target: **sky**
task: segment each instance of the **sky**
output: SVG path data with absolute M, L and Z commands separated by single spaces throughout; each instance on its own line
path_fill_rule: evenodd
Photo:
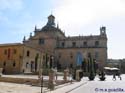
M 65 32 L 66 36 L 71 36 L 86 35 L 84 36 L 91 35 L 98 35 L 100 34 L 100 30 L 99 30 L 101 26 L 106 26 L 106 31 L 108 39 L 108 58 L 119 59 L 125 58 L 125 25 L 125 0 L 0 0 L 0 44 L 7 43 L 11 43 L 22 42 L 24 36 L 29 37 L 30 33 L 34 34 L 33 33 L 36 24 L 37 28 L 42 28 L 47 22 L 47 18 L 50 14 L 54 15 L 56 19 L 55 20 L 56 24 L 58 23 L 60 28 Z

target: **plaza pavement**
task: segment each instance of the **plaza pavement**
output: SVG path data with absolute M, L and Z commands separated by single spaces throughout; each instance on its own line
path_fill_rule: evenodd
M 78 88 L 71 92 L 69 93 L 125 93 L 125 75 L 121 75 L 122 79 L 121 81 L 120 78 L 116 77 L 116 80 L 112 81 L 114 80 L 112 80 L 113 76 L 105 76 L 107 77 L 106 80 L 107 81 L 99 81 L 99 79 L 97 78 L 93 81 L 88 81 L 87 84 L 84 85 Z
M 106 81 L 99 81 L 98 77 L 96 77 L 94 81 L 90 81 L 89 82 L 88 77 L 83 77 L 81 81 L 79 82 L 67 83 L 62 85 L 56 86 L 54 91 L 50 91 L 49 89 L 43 88 L 43 93 L 125 93 L 125 79 L 125 75 L 120 75 L 122 76 L 122 80 L 120 80 L 117 76 L 117 80 L 115 81 L 112 80 L 112 76 L 106 76 Z M 41 89 L 42 88 L 34 86 L 23 84 L 18 84 L 10 83 L 0 82 L 0 93 L 40 93 Z M 120 91 L 120 89 L 123 89 L 124 91 Z M 36 77 L 37 79 L 37 76 L 34 76 L 34 78 Z M 116 91 L 113 91 L 114 90 Z
M 113 76 L 111 75 L 112 76 L 107 76 L 106 74 L 106 80 L 104 81 L 100 81 L 97 75 L 94 81 L 90 81 L 89 82 L 88 77 L 83 77 L 81 81 L 79 82 L 74 82 L 74 84 L 70 85 L 68 85 L 64 87 L 57 89 L 56 90 L 51 92 L 52 93 L 125 93 L 125 75 L 121 75 L 122 79 L 121 81 L 117 76 L 115 81 L 112 80 Z

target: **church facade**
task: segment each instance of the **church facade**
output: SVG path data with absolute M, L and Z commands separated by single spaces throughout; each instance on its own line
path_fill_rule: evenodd
M 98 67 L 100 68 L 104 67 L 107 60 L 107 42 L 106 27 L 100 27 L 100 33 L 99 35 L 81 36 L 73 36 L 67 37 L 63 31 L 58 27 L 58 25 L 56 26 L 55 22 L 55 18 L 52 14 L 48 17 L 48 21 L 46 25 L 40 29 L 38 29 L 35 25 L 34 34 L 35 35 L 30 34 L 30 37 L 27 39 L 26 40 L 24 36 L 23 43 L 25 45 L 33 47 L 42 51 L 46 54 L 45 55 L 43 58 L 43 64 L 46 66 L 61 68 L 74 68 L 79 65 L 81 65 L 88 59 L 88 55 L 92 54 L 91 55 Z M 48 56 L 49 55 L 51 56 Z

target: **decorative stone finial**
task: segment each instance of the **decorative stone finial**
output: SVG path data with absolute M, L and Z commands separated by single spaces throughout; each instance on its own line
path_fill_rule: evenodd
M 57 22 L 57 29 L 59 29 L 59 24 Z
M 37 26 L 35 24 L 35 32 L 37 30 Z
M 30 33 L 30 37 L 32 37 L 32 33 Z
M 27 40 L 26 39 L 26 37 L 24 35 L 23 41 Z

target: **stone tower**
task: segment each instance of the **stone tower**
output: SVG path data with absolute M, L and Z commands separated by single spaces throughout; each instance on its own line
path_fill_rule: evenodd
M 100 26 L 100 35 L 105 36 L 106 36 L 106 27 L 102 26 L 101 28 Z
M 48 20 L 47 25 L 50 26 L 55 26 L 55 17 L 51 14 L 48 18 Z

